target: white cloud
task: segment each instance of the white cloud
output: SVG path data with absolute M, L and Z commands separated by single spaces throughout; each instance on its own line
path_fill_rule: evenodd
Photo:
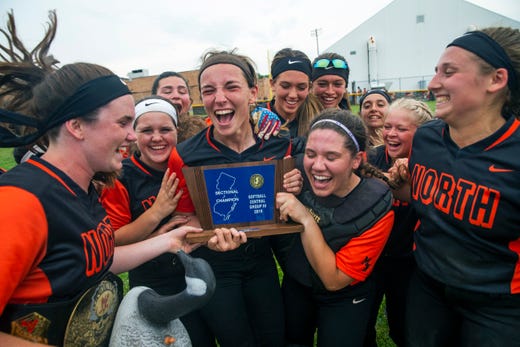
M 165 70 L 185 71 L 197 68 L 203 52 L 210 48 L 229 49 L 237 47 L 240 53 L 250 56 L 257 64 L 260 73 L 268 74 L 268 54 L 271 58 L 278 49 L 289 47 L 302 50 L 312 59 L 316 54 L 316 38 L 311 35 L 312 29 L 320 29 L 318 40 L 321 52 L 392 1 L 390 0 L 377 0 L 361 2 L 338 0 L 321 1 L 313 0 L 296 0 L 282 1 L 270 0 L 245 2 L 241 0 L 202 1 L 140 0 L 92 0 L 88 1 L 70 0 L 1 0 L 0 5 L 0 24 L 4 29 L 8 10 L 13 7 L 20 35 L 27 46 L 32 47 L 43 35 L 48 10 L 56 8 L 58 16 L 58 32 L 51 51 L 63 64 L 78 61 L 92 62 L 106 66 L 123 77 L 131 70 L 141 68 L 148 69 L 151 74 L 157 74 Z M 518 0 L 494 0 L 493 6 L 503 2 L 506 9 L 519 12 Z M 480 4 L 492 0 L 473 0 Z

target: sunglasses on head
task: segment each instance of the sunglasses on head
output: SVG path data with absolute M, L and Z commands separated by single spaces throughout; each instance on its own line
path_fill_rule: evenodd
M 331 59 L 333 60 L 327 59 L 321 59 L 317 61 L 316 61 L 313 66 L 315 68 L 326 68 L 330 66 L 331 63 L 334 68 L 341 69 L 348 69 L 348 65 L 347 64 L 344 60 L 338 59 Z

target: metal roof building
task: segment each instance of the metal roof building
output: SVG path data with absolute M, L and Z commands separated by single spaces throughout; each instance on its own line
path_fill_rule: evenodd
M 447 44 L 466 31 L 492 26 L 507 26 L 520 29 L 520 22 L 484 8 L 464 0 L 395 0 L 324 51 L 335 52 L 344 56 L 350 66 L 349 91 L 355 91 L 357 87 L 363 88 L 384 87 L 391 91 L 416 90 L 425 89 L 434 72 L 434 67 Z M 513 10 L 520 12 L 520 0 Z M 511 16 L 519 17 L 520 13 L 512 13 Z

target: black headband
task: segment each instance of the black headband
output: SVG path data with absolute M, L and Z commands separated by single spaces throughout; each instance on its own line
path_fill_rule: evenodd
M 246 80 L 250 88 L 254 87 L 256 83 L 255 73 L 254 67 L 240 58 L 236 56 L 229 54 L 224 54 L 220 55 L 215 55 L 209 58 L 207 62 L 203 63 L 199 71 L 198 77 L 198 81 L 199 89 L 200 91 L 201 86 L 200 82 L 201 76 L 204 70 L 211 66 L 219 64 L 226 64 L 235 65 L 243 71 Z
M 309 60 L 303 58 L 295 57 L 285 57 L 276 61 L 272 68 L 271 78 L 274 79 L 280 74 L 285 71 L 294 70 L 302 72 L 306 74 L 310 80 L 312 69 L 311 64 Z
M 328 67 L 328 68 L 313 67 L 312 72 L 312 76 L 311 80 L 314 81 L 318 78 L 325 75 L 336 75 L 343 78 L 344 79 L 346 84 L 348 85 L 349 70 L 348 69 L 340 69 L 332 67 L 332 68 Z
M 11 125 L 25 126 L 31 128 L 36 129 L 36 131 L 26 135 L 20 136 L 4 127 L 0 127 L 0 146 L 7 147 L 26 145 L 34 142 L 49 130 L 74 118 L 83 116 L 91 112 L 117 98 L 131 93 L 127 86 L 121 80 L 117 75 L 110 75 L 97 78 L 86 83 L 81 86 L 69 97 L 45 120 L 41 120 L 31 117 L 6 110 L 0 108 L 0 123 L 7 123 Z
M 498 43 L 485 33 L 480 31 L 471 31 L 457 38 L 446 47 L 455 46 L 462 48 L 475 54 L 495 68 L 505 68 L 508 72 L 508 85 L 511 91 L 518 87 L 517 76 L 511 60 L 503 48 Z
M 362 105 L 366 97 L 373 94 L 378 94 L 382 96 L 386 99 L 388 103 L 391 103 L 391 98 L 389 94 L 383 90 L 381 89 L 372 89 L 368 91 L 368 92 L 361 96 L 360 100 L 359 101 L 359 105 Z

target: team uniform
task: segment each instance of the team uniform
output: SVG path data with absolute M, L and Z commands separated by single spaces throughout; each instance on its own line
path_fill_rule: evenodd
M 191 255 L 207 260 L 212 267 L 216 278 L 216 291 L 209 303 L 200 310 L 202 314 L 221 346 L 283 346 L 283 337 L 284 331 L 282 302 L 277 271 L 269 243 L 269 237 L 252 238 L 235 250 L 224 252 L 216 252 L 204 247 L 194 250 Z M 180 180 L 179 189 L 183 189 L 183 194 L 177 208 L 178 212 L 195 213 L 181 168 L 183 167 L 282 159 L 298 150 L 288 137 L 273 137 L 266 142 L 255 137 L 257 143 L 241 153 L 237 153 L 213 138 L 213 125 L 180 144 L 172 152 L 169 162 L 170 171 L 175 172 Z
M 112 225 L 116 233 L 119 228 L 134 221 L 152 206 L 160 189 L 164 172 L 153 169 L 140 160 L 139 156 L 135 154 L 123 161 L 123 171 L 113 187 L 105 188 L 102 193 L 102 203 L 108 214 Z M 161 295 L 171 295 L 182 292 L 186 287 L 184 267 L 175 254 L 165 253 L 129 271 L 129 287 L 143 286 L 151 288 Z M 180 318 L 188 331 L 194 346 L 215 346 L 214 339 L 203 340 L 207 333 L 198 331 L 202 326 L 197 322 L 201 319 L 197 314 L 189 314 Z M 166 223 L 171 217 L 167 217 L 159 223 L 157 229 Z
M 99 197 L 92 184 L 87 194 L 63 172 L 37 156 L 1 175 L 0 180 L 0 211 L 2 223 L 0 238 L 0 275 L 4 282 L 0 286 L 0 325 L 2 331 L 44 343 L 62 345 L 68 320 L 80 295 L 88 288 L 96 286 L 109 274 L 114 252 L 114 238 L 113 231 L 105 211 L 99 202 Z
M 517 157 L 520 150 L 520 121 L 510 116 L 501 128 L 489 137 L 461 149 L 450 138 L 448 126 L 440 119 L 421 126 L 415 134 L 412 153 L 409 162 L 412 185 L 412 204 L 419 216 L 420 224 L 414 236 L 415 244 L 415 255 L 419 271 L 412 280 L 408 310 L 413 313 L 414 320 L 408 322 L 408 335 L 411 345 L 423 340 L 429 341 L 431 345 L 448 345 L 454 338 L 441 333 L 433 337 L 431 331 L 445 331 L 456 325 L 461 333 L 461 340 L 457 344 L 466 346 L 475 345 L 520 345 L 520 241 L 520 161 L 511 159 Z M 436 301 L 434 305 L 430 302 L 432 298 Z M 438 325 L 432 329 L 433 322 Z
M 315 196 L 311 190 L 305 190 L 297 197 L 308 208 L 319 226 L 328 245 L 336 253 L 336 265 L 343 272 L 354 279 L 353 283 L 337 291 L 328 291 L 312 268 L 307 259 L 300 238 L 296 237 L 287 257 L 282 288 L 285 308 L 286 333 L 289 344 L 313 346 L 314 331 L 318 328 L 318 345 L 327 346 L 361 346 L 365 337 L 370 311 L 374 298 L 374 284 L 370 274 L 386 242 L 393 224 L 394 214 L 391 208 L 392 197 L 388 187 L 377 179 L 362 177 L 360 183 L 345 197 L 328 196 L 323 198 Z
M 394 224 L 388 240 L 383 251 L 376 264 L 372 273 L 376 287 L 376 294 L 370 323 L 365 346 L 376 346 L 376 334 L 375 327 L 380 305 L 385 295 L 386 310 L 389 328 L 389 334 L 394 342 L 399 346 L 405 346 L 405 312 L 408 284 L 415 267 L 415 261 L 412 254 L 413 244 L 413 233 L 418 221 L 417 214 L 408 202 L 393 199 L 392 208 L 395 215 Z M 378 146 L 368 153 L 368 162 L 386 172 L 392 167 L 393 163 L 386 150 L 386 146 Z

